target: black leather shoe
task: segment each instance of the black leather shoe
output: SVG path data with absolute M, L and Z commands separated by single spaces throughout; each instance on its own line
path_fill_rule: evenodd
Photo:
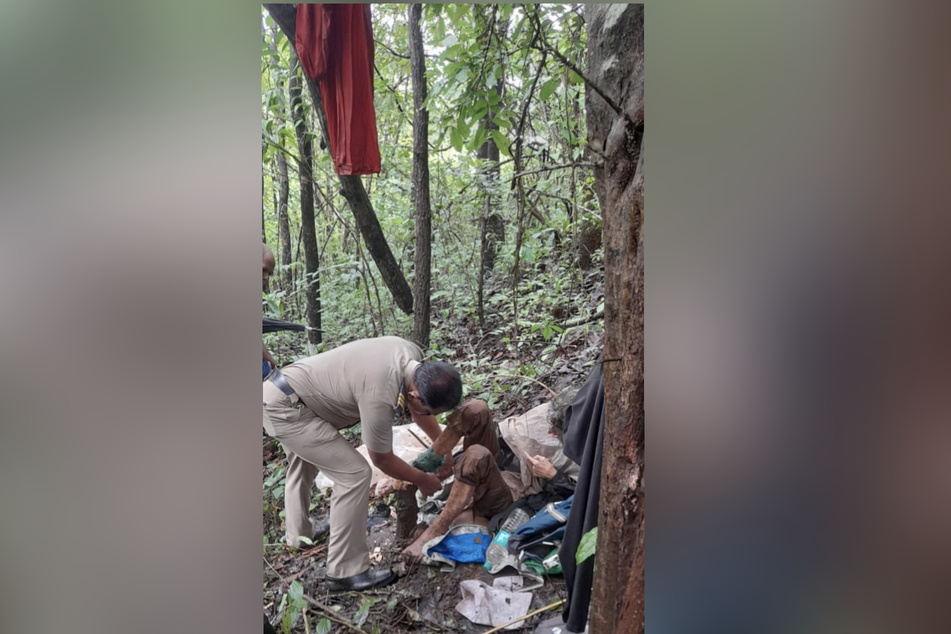
M 340 578 L 326 577 L 327 589 L 332 592 L 353 591 L 360 591 L 387 584 L 396 579 L 396 575 L 390 568 L 370 568 L 366 571 L 346 578 Z
M 313 521 L 314 529 L 312 540 L 315 543 L 321 538 L 329 534 L 330 526 L 329 519 L 323 518 L 325 519 L 316 519 Z

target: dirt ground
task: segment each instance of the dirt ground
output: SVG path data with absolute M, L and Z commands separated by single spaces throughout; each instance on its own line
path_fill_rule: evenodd
M 461 598 L 458 582 L 468 579 L 478 579 L 492 585 L 493 577 L 478 564 L 459 565 L 452 572 L 442 572 L 440 568 L 421 565 L 412 567 L 394 583 L 386 587 L 369 591 L 328 594 L 323 583 L 326 572 L 326 540 L 319 542 L 314 548 L 298 551 L 280 545 L 280 526 L 266 526 L 269 544 L 265 551 L 264 580 L 264 611 L 278 631 L 282 631 L 278 613 L 282 595 L 288 591 L 291 583 L 296 580 L 302 585 L 309 604 L 306 612 L 307 628 L 299 616 L 290 630 L 296 633 L 317 632 L 316 624 L 328 614 L 357 626 L 369 634 L 375 631 L 389 633 L 418 632 L 485 632 L 490 626 L 473 624 L 454 609 Z M 395 533 L 396 519 L 391 514 L 389 519 L 372 528 L 369 537 L 371 560 L 397 566 L 400 561 L 399 552 L 404 544 L 397 544 Z M 564 579 L 560 576 L 546 577 L 544 586 L 532 591 L 533 597 L 529 612 L 566 597 Z M 522 627 L 511 632 L 531 632 L 536 623 L 560 612 L 560 607 L 530 618 Z M 356 630 L 334 621 L 329 632 L 352 632 Z M 327 508 L 321 508 L 313 513 L 320 517 L 327 512 Z M 510 568 L 501 574 L 515 573 Z

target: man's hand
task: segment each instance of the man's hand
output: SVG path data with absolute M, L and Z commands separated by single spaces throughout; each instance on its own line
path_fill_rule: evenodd
M 441 480 L 436 475 L 428 473 L 422 473 L 422 475 L 416 482 L 419 489 L 425 497 L 429 497 L 438 491 L 442 485 Z
M 556 470 L 547 458 L 539 455 L 534 456 L 528 456 L 526 453 L 525 458 L 529 465 L 529 469 L 533 475 L 540 478 L 549 479 L 553 478 L 557 472 Z
M 386 478 L 378 483 L 376 487 L 374 487 L 374 493 L 372 497 L 381 498 L 397 490 L 396 485 L 396 481 L 390 478 Z
M 418 539 L 405 548 L 402 552 L 403 559 L 408 563 L 418 563 L 422 557 L 422 548 L 425 543 Z
M 453 473 L 453 458 L 451 452 L 444 456 L 444 462 L 442 466 L 438 468 L 435 474 L 441 481 L 446 479 Z

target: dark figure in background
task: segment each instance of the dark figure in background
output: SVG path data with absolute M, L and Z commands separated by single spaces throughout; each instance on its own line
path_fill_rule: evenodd
M 264 293 L 269 292 L 269 280 L 274 271 L 276 264 L 274 254 L 266 244 L 262 242 L 263 248 L 263 267 L 262 284 Z M 276 367 L 277 364 L 262 341 L 263 355 L 263 362 L 262 366 L 263 372 L 263 378 L 266 378 L 270 371 L 271 367 Z

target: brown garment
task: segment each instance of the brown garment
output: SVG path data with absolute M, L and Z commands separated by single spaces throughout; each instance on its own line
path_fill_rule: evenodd
M 513 501 L 512 491 L 503 479 L 497 463 L 499 444 L 496 428 L 487 405 L 483 400 L 474 399 L 468 401 L 450 415 L 443 433 L 447 433 L 454 444 L 460 436 L 464 438 L 464 452 L 454 461 L 454 475 L 456 480 L 474 487 L 474 499 L 472 509 L 475 515 L 488 518 L 508 507 Z
M 460 457 L 454 462 L 454 475 L 456 480 L 463 483 L 474 487 L 474 495 L 472 508 L 474 515 L 489 518 L 507 508 L 514 500 L 512 493 L 503 479 L 493 454 L 484 446 L 475 444 L 465 449 Z

